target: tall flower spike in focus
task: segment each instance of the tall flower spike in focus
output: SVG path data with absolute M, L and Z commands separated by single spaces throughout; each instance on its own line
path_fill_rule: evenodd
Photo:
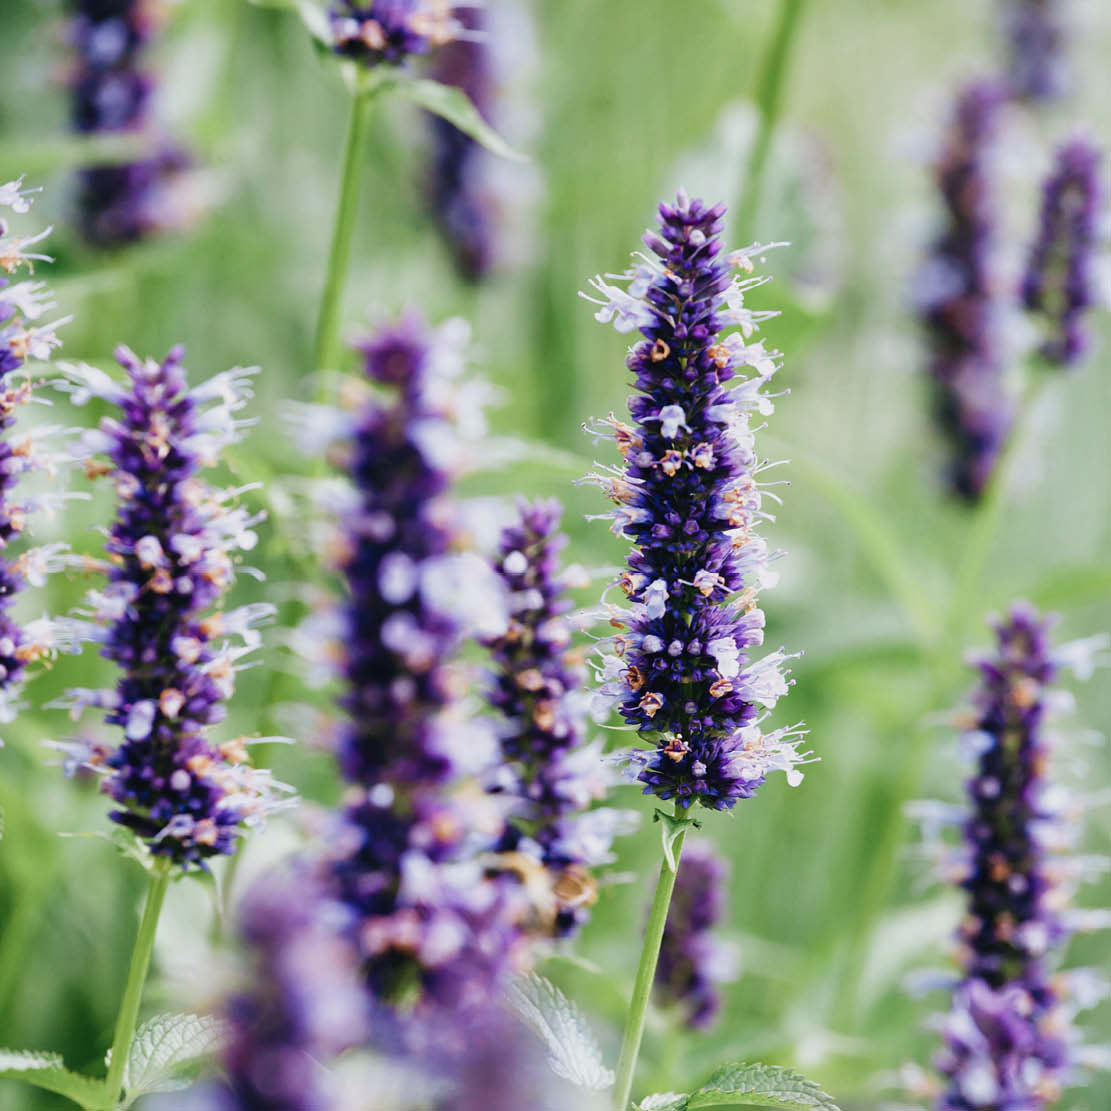
M 1056 100 L 1066 91 L 1068 83 L 1064 60 L 1065 32 L 1062 0 L 1003 0 L 1004 8 L 1003 17 L 1006 42 L 1006 75 L 1011 95 L 1023 101 L 1041 103 Z
M 348 585 L 338 645 L 347 715 L 337 747 L 341 770 L 350 783 L 342 830 L 334 840 L 332 869 L 339 898 L 353 914 L 362 968 L 370 998 L 379 1006 L 408 1016 L 415 1039 L 425 1018 L 484 1002 L 499 981 L 523 961 L 527 950 L 520 924 L 531 911 L 523 883 L 489 866 L 482 855 L 500 835 L 503 821 L 497 801 L 479 789 L 477 780 L 497 761 L 497 743 L 486 723 L 471 717 L 463 703 L 455 653 L 465 634 L 497 635 L 506 628 L 503 589 L 486 561 L 462 549 L 450 490 L 453 476 L 467 458 L 466 433 L 481 435 L 481 413 L 474 406 L 482 391 L 461 376 L 466 337 L 454 321 L 433 332 L 411 314 L 395 326 L 381 329 L 361 346 L 368 378 L 391 396 L 368 401 L 353 423 L 347 468 L 353 482 L 352 505 L 342 521 L 340 570 Z
M 510 615 L 507 632 L 487 642 L 494 666 L 489 701 L 501 713 L 500 742 L 504 762 L 496 787 L 518 801 L 499 848 L 521 855 L 523 866 L 540 865 L 547 871 L 553 898 L 550 927 L 556 935 L 567 934 L 585 922 L 597 894 L 591 868 L 609 862 L 612 837 L 630 830 L 635 815 L 607 808 L 587 809 L 605 796 L 610 783 L 599 744 L 585 744 L 583 693 L 584 663 L 574 647 L 566 615 L 571 605 L 565 593 L 574 571 L 561 572 L 558 557 L 567 540 L 558 530 L 563 508 L 555 500 L 520 504 L 518 521 L 504 529 L 496 566 L 508 592 Z
M 1047 360 L 1065 368 L 1082 360 L 1089 341 L 1083 318 L 1095 299 L 1094 261 L 1099 244 L 1101 209 L 1105 199 L 1099 173 L 1101 154 L 1089 141 L 1079 137 L 1059 148 L 1053 170 L 1044 182 L 1039 230 L 1031 248 L 1022 284 L 1022 300 L 1026 309 L 1044 318 L 1049 335 L 1040 349 Z
M 60 627 L 44 618 L 21 626 L 10 613 L 18 594 L 29 585 L 41 585 L 46 573 L 58 566 L 64 545 L 52 544 L 30 550 L 13 559 L 9 547 L 23 535 L 29 513 L 45 498 L 15 499 L 15 488 L 24 474 L 35 469 L 52 471 L 55 460 L 41 440 L 55 429 L 46 429 L 16 441 L 13 430 L 20 407 L 32 398 L 33 385 L 29 375 L 22 372 L 28 360 L 46 362 L 60 343 L 55 331 L 67 321 L 61 319 L 39 326 L 35 322 L 56 307 L 44 282 L 0 277 L 0 722 L 11 722 L 18 709 L 17 696 L 29 662 L 54 651 Z M 33 248 L 49 234 L 50 229 L 26 238 L 10 234 L 7 221 L 0 217 L 0 269 L 6 275 L 33 273 L 35 261 L 52 261 Z M 20 215 L 28 211 L 35 191 L 24 189 L 21 179 L 0 185 L 0 205 Z
M 751 338 L 760 321 L 776 314 L 746 309 L 743 295 L 765 278 L 730 278 L 731 266 L 750 274 L 758 246 L 723 257 L 719 238 L 724 205 L 709 207 L 680 191 L 675 205 L 660 205 L 658 230 L 643 237 L 651 253 L 617 280 L 630 283 L 627 290 L 600 276 L 593 279 L 598 320 L 643 337 L 628 352 L 627 367 L 634 373 L 636 392 L 629 401 L 632 428 L 611 417 L 591 430 L 616 441 L 625 463 L 582 480 L 600 485 L 618 507 L 607 514 L 614 532 L 634 541 L 626 571 L 618 581 L 631 606 L 606 605 L 606 615 L 618 632 L 600 643 L 601 699 L 616 702 L 623 718 L 644 736 L 657 738 L 656 751 L 631 753 L 646 795 L 725 810 L 753 794 L 772 770 L 784 770 L 791 785 L 803 779 L 798 767 L 810 757 L 798 750 L 804 734 L 799 727 L 763 732 L 761 722 L 789 687 L 782 649 L 750 662 L 748 650 L 763 643 L 764 615 L 757 606 L 758 591 L 775 583 L 766 543 L 756 532 L 761 521 L 773 519 L 762 505 L 771 495 L 761 477 L 772 464 L 757 459 L 749 416 L 774 410 L 764 388 L 779 368 L 779 355 Z M 738 376 L 739 367 L 751 367 L 750 376 Z
M 944 207 L 944 226 L 918 276 L 914 298 L 924 328 L 936 420 L 949 445 L 951 460 L 947 473 L 953 491 L 970 502 L 979 498 L 987 485 L 1013 420 L 1013 407 L 1004 389 L 998 331 L 999 302 L 995 269 L 997 199 L 989 163 L 999 127 L 999 117 L 1006 98 L 1002 87 L 982 80 L 966 87 L 959 94 L 943 147 L 935 165 L 936 182 Z
M 144 57 L 161 21 L 159 0 L 70 0 L 70 38 L 76 58 L 71 84 L 73 128 L 83 134 L 128 132 L 137 134 L 147 131 L 154 81 L 144 65 Z M 187 216 L 184 183 L 190 160 L 178 146 L 151 139 L 152 152 L 132 162 L 106 162 L 85 167 L 79 172 L 77 205 L 82 235 L 97 246 L 118 246 L 179 225 Z
M 111 475 L 118 499 L 118 513 L 107 539 L 107 586 L 89 593 L 88 638 L 101 644 L 102 654 L 120 666 L 122 676 L 115 690 L 73 690 L 63 700 L 75 719 L 88 705 L 104 709 L 108 723 L 121 727 L 125 736 L 118 748 L 67 746 L 72 758 L 103 774 L 102 790 L 118 804 L 111 819 L 134 831 L 154 853 L 185 868 L 234 851 L 241 825 L 257 822 L 271 805 L 275 785 L 266 772 L 249 767 L 244 737 L 217 744 L 208 738 L 208 727 L 223 720 L 241 659 L 261 643 L 257 627 L 272 617 L 272 606 L 256 602 L 224 613 L 214 609 L 234 580 L 234 553 L 255 547 L 254 525 L 262 518 L 235 504 L 237 489 L 212 490 L 199 476 L 250 423 L 235 416 L 247 401 L 251 370 L 233 369 L 190 389 L 182 363 L 184 349 L 175 347 L 162 363 L 140 359 L 123 346 L 115 353 L 128 378 L 123 385 L 96 367 L 65 364 L 66 381 L 60 384 L 80 405 L 94 396 L 120 410 L 83 437 L 90 475 Z
M 1057 1102 L 1063 1087 L 1075 1082 L 1091 1056 L 1071 1024 L 1077 1013 L 1102 997 L 1086 970 L 1058 971 L 1056 957 L 1074 930 L 1110 924 L 1105 913 L 1068 910 L 1071 892 L 1086 877 L 1088 862 L 1066 854 L 1076 841 L 1079 809 L 1062 786 L 1048 779 L 1054 736 L 1048 719 L 1063 694 L 1050 688 L 1065 665 L 1083 677 L 1092 671 L 1092 651 L 1106 646 L 1106 637 L 1053 648 L 1049 635 L 1051 621 L 1018 604 L 996 626 L 997 650 L 975 662 L 980 676 L 961 746 L 975 763 L 967 787 L 970 813 L 950 817 L 963 831 L 964 847 L 944 860 L 944 873 L 957 878 L 968 900 L 958 937 L 961 978 L 954 988 L 951 1008 L 942 1025 L 945 1043 L 937 1064 L 947 1084 L 936 1105 L 943 1111 L 1034 1111 Z
M 329 11 L 335 51 L 369 66 L 383 64 L 400 65 L 412 57 L 426 54 L 457 39 L 465 30 L 450 0 L 335 0 Z
M 736 973 L 736 953 L 712 932 L 725 916 L 725 898 L 728 887 L 729 863 L 706 841 L 693 841 L 686 846 L 665 928 L 655 980 L 656 999 L 682 1007 L 689 1025 L 697 1029 L 709 1027 L 717 1016 L 721 1006 L 720 986 L 734 978 Z

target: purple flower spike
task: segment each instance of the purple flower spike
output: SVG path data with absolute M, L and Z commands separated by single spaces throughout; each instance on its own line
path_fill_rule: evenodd
M 1007 42 L 1007 78 L 1011 94 L 1019 100 L 1040 103 L 1056 100 L 1065 92 L 1068 85 L 1064 62 L 1065 31 L 1061 0 L 1005 0 L 1004 29 Z
M 355 59 L 368 66 L 383 64 L 401 65 L 411 57 L 423 55 L 456 39 L 463 27 L 450 0 L 338 0 L 329 11 L 336 53 Z
M 703 1029 L 712 1024 L 721 1007 L 720 985 L 733 979 L 735 974 L 735 953 L 712 933 L 724 917 L 729 865 L 706 841 L 694 841 L 689 844 L 683 854 L 661 947 L 655 982 L 656 995 L 664 1002 L 679 1005 L 685 1012 L 692 1028 Z
M 1080 362 L 1089 345 L 1083 318 L 1094 300 L 1093 262 L 1098 242 L 1098 223 L 1104 196 L 1099 174 L 1101 155 L 1087 140 L 1078 137 L 1058 150 L 1054 167 L 1044 184 L 1039 229 L 1031 250 L 1021 289 L 1024 306 L 1045 320 L 1050 336 L 1040 349 L 1047 360 L 1065 368 Z
M 1067 662 L 1081 675 L 1091 668 L 1083 659 L 1097 643 L 1084 642 L 1054 651 L 1049 640 L 1050 623 L 1025 606 L 1017 606 L 996 626 L 997 652 L 978 661 L 980 685 L 974 696 L 966 746 L 977 762 L 967 788 L 972 811 L 963 824 L 966 850 L 956 862 L 969 906 L 959 934 L 963 978 L 944 1023 L 945 1047 L 937 1063 L 948 1084 L 937 1106 L 944 1111 L 1035 1111 L 1055 1102 L 1074 1070 L 1075 1037 L 1069 1019 L 1083 1006 L 1065 1002 L 1069 978 L 1053 971 L 1052 959 L 1074 927 L 1064 907 L 1062 880 L 1078 873 L 1060 857 L 1064 827 L 1061 804 L 1047 780 L 1050 746 L 1047 717 L 1060 664 Z
M 494 788 L 517 799 L 517 807 L 499 848 L 539 862 L 548 871 L 553 897 L 550 928 L 557 935 L 567 935 L 585 922 L 597 894 L 591 867 L 608 862 L 612 837 L 628 830 L 632 815 L 606 808 L 587 810 L 592 802 L 604 798 L 610 781 L 599 744 L 586 744 L 581 688 L 585 672 L 579 652 L 573 647 L 566 616 L 571 604 L 565 594 L 573 569 L 561 573 L 559 554 L 567 539 L 558 530 L 563 508 L 555 501 L 520 504 L 518 523 L 504 529 L 496 567 L 509 595 L 511 615 L 506 633 L 487 642 L 495 669 L 488 699 L 501 716 L 500 742 L 504 762 Z
M 157 5 L 149 0 L 70 0 L 71 19 L 70 38 L 77 61 L 71 83 L 73 127 L 80 133 L 143 132 L 148 127 L 155 82 L 144 68 L 144 55 L 159 25 Z M 77 177 L 77 209 L 82 234 L 89 242 L 102 247 L 120 246 L 180 225 L 189 217 L 185 185 L 190 159 L 179 146 L 160 142 L 151 154 L 131 163 L 104 163 L 84 167 Z
M 455 654 L 465 634 L 495 635 L 505 630 L 503 587 L 486 561 L 460 550 L 459 531 L 448 494 L 460 453 L 454 422 L 461 414 L 468 385 L 457 381 L 464 338 L 454 322 L 433 333 L 413 314 L 360 345 L 369 379 L 388 388 L 389 399 L 369 401 L 354 422 L 348 467 L 354 486 L 353 508 L 344 521 L 341 566 L 350 593 L 342 618 L 341 666 L 347 692 L 342 703 L 349 714 L 338 748 L 342 771 L 353 784 L 332 863 L 339 899 L 352 911 L 364 977 L 372 1000 L 412 1017 L 412 1037 L 420 1036 L 422 1017 L 480 1003 L 524 956 L 523 920 L 531 911 L 521 884 L 478 854 L 499 837 L 503 822 L 497 801 L 465 786 L 495 763 L 498 745 L 485 723 L 469 718 L 462 705 Z
M 953 455 L 947 474 L 954 493 L 969 500 L 977 500 L 985 489 L 1013 420 L 1012 407 L 1003 386 L 997 329 L 998 301 L 994 272 L 996 198 L 987 159 L 998 132 L 1000 112 L 1007 98 L 1004 89 L 989 81 L 973 83 L 960 92 L 935 172 L 945 212 L 945 226 L 919 276 L 915 299 L 925 331 L 929 353 L 928 370 L 933 382 L 936 419 Z
M 776 314 L 746 309 L 743 294 L 764 278 L 731 279 L 731 265 L 751 274 L 756 246 L 723 259 L 719 238 L 724 205 L 709 207 L 680 193 L 675 204 L 659 206 L 659 229 L 643 237 L 651 253 L 621 279 L 630 283 L 627 291 L 598 276 L 593 281 L 598 320 L 641 336 L 627 356 L 637 389 L 629 403 L 633 428 L 610 417 L 593 431 L 616 440 L 625 467 L 589 476 L 618 506 L 608 514 L 614 532 L 634 542 L 626 573 L 618 580 L 632 607 L 607 606 L 606 615 L 619 634 L 602 641 L 600 701 L 615 701 L 625 721 L 658 742 L 656 751 L 632 753 L 645 793 L 689 807 L 696 802 L 712 809 L 727 809 L 756 792 L 770 770 L 785 770 L 791 784 L 801 781 L 798 728 L 764 733 L 759 724 L 789 686 L 782 649 L 751 662 L 747 651 L 763 642 L 764 615 L 757 606 L 758 590 L 775 582 L 765 542 L 755 532 L 760 521 L 771 517 L 763 507 L 767 484 L 759 479 L 769 464 L 756 458 L 750 414 L 769 414 L 774 406 L 762 389 L 779 368 L 778 354 L 749 341 L 760 320 Z M 737 376 L 741 366 L 752 368 L 749 378 Z
M 31 397 L 34 388 L 29 377 L 18 374 L 29 360 L 46 362 L 60 342 L 55 332 L 65 319 L 39 326 L 32 323 L 56 306 L 45 283 L 0 277 L 0 554 L 0 724 L 12 721 L 18 709 L 17 696 L 29 662 L 52 651 L 58 627 L 46 619 L 21 626 L 10 613 L 18 594 L 29 585 L 41 585 L 46 573 L 58 567 L 64 545 L 52 544 L 25 552 L 16 559 L 10 558 L 10 546 L 21 537 L 35 503 L 16 499 L 15 491 L 21 477 L 30 470 L 51 468 L 55 459 L 37 439 L 14 440 L 13 433 L 17 412 Z M 34 261 L 51 259 L 32 250 L 49 232 L 23 238 L 9 234 L 7 222 L 0 217 L 0 271 L 8 275 L 33 271 Z M 0 206 L 21 214 L 29 210 L 34 190 L 23 190 L 22 179 L 0 185 Z
M 86 763 L 107 775 L 101 787 L 119 804 L 111 819 L 134 831 L 156 856 L 164 856 L 185 868 L 234 851 L 240 825 L 256 821 L 266 809 L 268 775 L 249 768 L 243 739 L 216 745 L 207 738 L 208 727 L 223 720 L 240 659 L 260 643 L 257 627 L 271 617 L 274 607 L 257 603 L 224 613 L 213 610 L 234 580 L 234 552 L 254 548 L 257 518 L 230 504 L 237 491 L 210 489 L 199 476 L 202 466 L 215 464 L 223 447 L 237 439 L 245 423 L 234 416 L 245 403 L 251 371 L 232 369 L 190 390 L 182 363 L 185 350 L 176 347 L 162 363 L 141 360 L 124 347 L 116 355 L 128 378 L 124 385 L 94 367 L 67 365 L 65 387 L 79 404 L 95 396 L 119 409 L 118 416 L 103 418 L 98 429 L 85 434 L 84 447 L 90 474 L 112 475 L 119 503 L 117 520 L 108 534 L 107 586 L 89 595 L 89 608 L 97 622 L 84 633 L 124 672 L 116 690 L 72 690 L 65 700 L 76 717 L 85 706 L 99 706 L 124 733 L 123 743 L 108 756 L 97 750 Z

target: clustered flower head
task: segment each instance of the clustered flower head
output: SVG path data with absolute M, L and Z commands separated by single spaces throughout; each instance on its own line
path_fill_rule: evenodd
M 11 721 L 17 709 L 15 698 L 29 662 L 50 651 L 58 628 L 46 619 L 23 626 L 10 615 L 17 596 L 29 583 L 41 586 L 44 574 L 55 567 L 63 545 L 54 544 L 27 551 L 13 560 L 9 547 L 22 536 L 37 499 L 14 500 L 16 487 L 23 475 L 34 469 L 51 470 L 55 459 L 35 437 L 12 438 L 18 410 L 31 398 L 33 387 L 29 376 L 19 374 L 28 360 L 47 361 L 60 342 L 55 332 L 65 319 L 40 326 L 32 323 L 56 307 L 46 283 L 25 279 L 12 283 L 11 274 L 33 273 L 34 261 L 50 261 L 49 257 L 31 250 L 49 234 L 50 228 L 26 238 L 11 234 L 6 220 L 0 217 L 0 271 L 9 276 L 0 276 L 0 554 L 0 666 L 0 721 Z M 24 189 L 20 179 L 0 185 L 0 206 L 20 215 L 29 211 L 34 190 Z
M 722 810 L 753 794 L 771 770 L 784 770 L 792 785 L 802 780 L 799 728 L 763 732 L 761 722 L 789 686 L 782 649 L 751 662 L 747 652 L 763 642 L 764 616 L 757 604 L 759 590 L 777 581 L 757 525 L 770 517 L 763 502 L 772 495 L 761 477 L 771 464 L 758 460 L 750 418 L 774 408 L 763 389 L 779 367 L 778 354 L 751 340 L 760 320 L 773 315 L 745 308 L 744 294 L 764 278 L 730 278 L 731 266 L 751 274 L 753 248 L 723 258 L 719 237 L 724 205 L 708 206 L 680 192 L 675 205 L 660 205 L 659 228 L 643 237 L 649 251 L 632 271 L 618 277 L 628 289 L 594 278 L 598 319 L 642 336 L 629 351 L 627 366 L 635 375 L 636 392 L 630 400 L 631 427 L 611 416 L 592 431 L 616 440 L 625 464 L 588 477 L 613 499 L 612 530 L 635 543 L 619 584 L 631 606 L 607 605 L 606 614 L 618 632 L 601 643 L 601 699 L 616 702 L 623 718 L 644 735 L 658 737 L 656 751 L 631 754 L 645 791 L 686 808 L 695 803 Z
M 125 738 L 118 748 L 65 746 L 73 759 L 103 773 L 102 789 L 119 804 L 111 819 L 134 831 L 154 853 L 186 868 L 234 851 L 240 825 L 256 822 L 269 806 L 270 777 L 249 767 L 244 737 L 217 744 L 207 738 L 208 728 L 223 720 L 241 659 L 259 645 L 258 627 L 274 612 L 268 604 L 251 604 L 224 613 L 214 609 L 234 580 L 234 553 L 255 547 L 257 517 L 236 503 L 237 490 L 213 490 L 199 477 L 202 467 L 215 464 L 223 447 L 237 439 L 246 423 L 234 415 L 245 405 L 251 371 L 231 369 L 190 390 L 182 363 L 184 349 L 175 347 L 163 361 L 143 360 L 121 346 L 116 355 L 128 378 L 123 384 L 92 366 L 66 364 L 63 386 L 79 404 L 94 396 L 118 408 L 118 416 L 106 417 L 82 439 L 89 475 L 110 475 L 118 497 L 118 514 L 107 538 L 106 587 L 90 592 L 87 637 L 101 644 L 102 655 L 118 664 L 123 674 L 115 690 L 73 690 L 64 701 L 76 719 L 87 705 L 104 709 L 108 723 L 121 727 Z
M 361 346 L 369 379 L 392 394 L 388 401 L 369 400 L 355 424 L 349 466 L 356 499 L 345 519 L 340 569 L 349 586 L 340 649 L 348 715 L 338 747 L 341 769 L 352 785 L 333 865 L 340 899 L 353 911 L 362 969 L 372 999 L 415 1018 L 477 1005 L 524 955 L 521 921 L 530 912 L 525 885 L 483 856 L 502 830 L 499 808 L 474 780 L 496 760 L 497 744 L 486 724 L 470 717 L 462 702 L 454 654 L 465 632 L 492 635 L 505 629 L 503 592 L 490 566 L 477 556 L 460 550 L 450 491 L 459 406 L 466 407 L 468 384 L 459 382 L 462 337 L 454 322 L 433 333 L 413 315 L 383 329 Z
M 464 28 L 450 0 L 337 0 L 329 11 L 335 51 L 369 66 L 381 64 L 400 65 L 411 57 L 423 55 L 456 39 Z
M 1042 316 L 1050 334 L 1041 347 L 1044 358 L 1065 368 L 1079 362 L 1087 350 L 1089 339 L 1083 320 L 1095 297 L 1094 261 L 1099 242 L 1099 224 L 1104 195 L 1099 173 L 1101 154 L 1089 141 L 1079 137 L 1062 146 L 1057 153 L 1054 168 L 1044 183 L 1039 229 L 1031 249 L 1022 284 L 1022 298 L 1025 308 Z
M 1010 93 L 1018 99 L 1030 102 L 1048 102 L 1058 98 L 1066 91 L 1067 79 L 1064 61 L 1065 31 L 1061 0 L 1006 0 L 1004 14 L 1007 49 L 1007 79 Z
M 142 132 L 147 128 L 155 82 L 144 66 L 143 57 L 161 22 L 159 0 L 70 0 L 71 38 L 76 64 L 71 82 L 73 128 L 84 134 L 108 132 Z M 176 225 L 183 219 L 181 182 L 190 162 L 184 151 L 176 145 L 161 143 L 150 154 L 133 162 L 92 164 L 79 172 L 77 202 L 82 232 L 89 241 L 100 246 L 116 246 L 131 242 Z
M 496 567 L 507 590 L 510 616 L 506 632 L 488 641 L 494 666 L 489 701 L 501 716 L 499 736 L 503 761 L 495 786 L 518 803 L 498 848 L 516 855 L 526 875 L 538 865 L 549 872 L 544 885 L 551 888 L 550 930 L 563 935 L 583 924 L 596 897 L 596 883 L 590 868 L 608 862 L 613 836 L 628 829 L 632 815 L 606 808 L 587 809 L 606 795 L 609 782 L 599 744 L 585 743 L 583 691 L 585 667 L 580 651 L 572 644 L 567 587 L 586 575 L 573 567 L 561 572 L 559 555 L 567 539 L 558 531 L 563 509 L 555 500 L 520 504 L 518 521 L 503 531 Z
M 684 850 L 660 951 L 655 981 L 657 999 L 683 1008 L 689 1025 L 699 1030 L 708 1027 L 718 1015 L 721 1005 L 720 986 L 735 976 L 735 952 L 713 932 L 725 916 L 729 866 L 707 841 L 692 841 Z
M 944 225 L 919 276 L 916 300 L 926 335 L 937 422 L 952 452 L 947 476 L 955 494 L 975 501 L 985 489 L 1013 421 L 1012 407 L 1004 389 L 998 330 L 999 303 L 995 267 L 997 198 L 990 163 L 1006 92 L 992 81 L 979 81 L 964 88 L 959 95 L 934 173 L 944 209 Z
M 1070 999 L 1070 988 L 1082 978 L 1054 972 L 1054 956 L 1085 915 L 1067 910 L 1068 895 L 1084 870 L 1061 853 L 1070 841 L 1071 816 L 1065 812 L 1062 791 L 1047 779 L 1052 744 L 1047 718 L 1058 698 L 1051 688 L 1063 662 L 1071 662 L 1079 675 L 1091 671 L 1083 659 L 1096 641 L 1053 650 L 1049 637 L 1050 621 L 1019 604 L 996 627 L 998 650 L 977 662 L 980 677 L 964 742 L 976 765 L 967 786 L 971 811 L 963 821 L 965 847 L 950 864 L 969 902 L 958 936 L 962 977 L 943 1025 L 945 1044 L 937 1064 L 947 1083 L 938 1105 L 944 1111 L 1033 1111 L 1056 1101 L 1063 1086 L 1073 1080 L 1084 1053 L 1070 1022 L 1078 1010 L 1092 1003 L 1090 987 L 1081 993 L 1089 999 Z

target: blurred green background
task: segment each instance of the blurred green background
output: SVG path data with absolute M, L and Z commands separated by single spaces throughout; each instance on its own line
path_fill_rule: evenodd
M 799 1065 L 847 1107 L 878 1107 L 900 1063 L 927 1063 L 935 1041 L 921 1023 L 941 1000 L 910 1000 L 900 983 L 910 969 L 940 965 L 960 903 L 926 885 L 910 831 L 897 819 L 900 796 L 957 798 L 961 775 L 941 713 L 959 704 L 970 680 L 960 656 L 987 641 L 981 617 L 1020 596 L 1061 611 L 1063 638 L 1111 629 L 1111 452 L 1106 314 L 1087 367 L 1051 385 L 1031 423 L 984 574 L 970 583 L 952 621 L 957 573 L 974 527 L 973 514 L 946 498 L 919 370 L 920 342 L 908 305 L 913 269 L 936 217 L 926 164 L 958 82 L 999 66 L 998 10 L 987 0 L 817 0 L 803 7 L 754 228 L 756 238 L 794 241 L 767 258 L 775 282 L 759 293 L 760 304 L 784 310 L 764 333 L 786 356 L 783 397 L 760 444 L 793 482 L 768 542 L 786 550 L 780 588 L 765 596 L 769 645 L 805 650 L 776 721 L 806 720 L 821 760 L 794 791 L 779 776 L 731 816 L 709 815 L 704 830 L 732 860 L 732 916 L 726 932 L 740 943 L 741 974 L 713 1031 L 692 1037 L 652 1016 L 638 1091 L 684 1086 L 730 1055 Z M 573 558 L 592 566 L 618 561 L 621 545 L 582 514 L 603 511 L 601 495 L 571 485 L 597 451 L 579 429 L 585 418 L 624 408 L 624 340 L 595 322 L 576 294 L 592 273 L 621 269 L 658 201 L 681 183 L 712 200 L 736 201 L 756 117 L 751 101 L 779 11 L 771 0 L 564 0 L 534 4 L 537 51 L 530 153 L 544 188 L 532 206 L 524 262 L 478 289 L 459 281 L 425 209 L 426 128 L 409 105 L 388 103 L 376 110 L 345 314 L 348 335 L 412 302 L 434 319 L 461 312 L 473 322 L 485 372 L 506 391 L 495 430 L 552 444 L 566 454 L 472 482 L 477 493 L 552 493 L 566 500 Z M 67 314 L 64 357 L 104 363 L 118 341 L 153 355 L 184 341 L 194 381 L 236 363 L 261 365 L 254 411 L 261 424 L 232 460 L 236 476 L 281 484 L 294 465 L 276 413 L 280 399 L 310 396 L 311 337 L 331 226 L 348 97 L 294 17 L 236 0 L 181 0 L 154 50 L 161 118 L 210 174 L 211 207 L 186 233 L 107 255 L 81 247 L 70 216 L 71 171 L 79 154 L 68 140 L 60 5 L 4 0 L 0 56 L 0 181 L 22 172 L 46 189 L 32 216 L 55 224 L 49 277 Z M 91 649 L 29 685 L 30 708 L 6 732 L 0 759 L 0 1045 L 61 1050 L 71 1068 L 95 1068 L 109 1043 L 144 881 L 102 839 L 61 839 L 58 832 L 107 831 L 105 802 L 91 784 L 63 780 L 39 742 L 73 732 L 63 713 L 39 708 L 64 686 L 96 686 L 102 665 Z M 614 868 L 640 879 L 607 889 L 576 951 L 606 975 L 557 959 L 546 969 L 594 1013 L 611 1052 L 636 962 L 631 936 L 645 909 L 658 840 L 648 801 L 623 788 L 647 819 Z M 1074 95 L 1047 114 L 1016 119 L 1006 174 L 1018 249 L 1033 228 L 1036 183 L 1054 141 L 1080 122 L 1106 141 L 1111 14 L 1075 3 Z M 172 890 L 146 1007 L 204 1004 L 236 975 L 233 955 L 209 947 L 210 897 L 198 884 Z M 307 799 L 330 802 L 338 791 L 328 758 L 304 735 L 301 748 L 263 754 Z M 229 730 L 276 732 L 268 673 L 283 656 L 273 635 L 264 667 L 244 674 Z M 243 598 L 286 597 L 299 522 L 266 525 L 261 560 L 271 584 L 241 583 Z M 39 531 L 94 552 L 108 504 L 92 502 Z M 1099 672 L 1078 694 L 1078 721 L 1093 730 L 1111 727 L 1111 688 Z M 1062 762 L 1074 779 L 1105 786 L 1111 773 L 1106 747 L 1089 747 Z M 280 821 L 247 848 L 242 871 L 253 871 L 296 839 Z M 0 1084 L 3 1109 L 62 1107 L 62 1100 Z M 1074 940 L 1068 963 L 1110 965 L 1105 937 Z M 1109 1107 L 1111 1080 L 1066 1095 L 1065 1108 Z M 1111 850 L 1107 808 L 1091 815 L 1090 851 Z M 1111 1040 L 1111 1006 L 1089 1015 L 1090 1041 Z M 53 583 L 50 607 L 74 605 L 84 584 Z M 1084 905 L 1108 904 L 1107 881 L 1080 892 Z

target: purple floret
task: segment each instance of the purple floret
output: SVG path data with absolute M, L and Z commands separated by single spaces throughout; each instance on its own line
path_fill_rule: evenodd
M 331 6 L 329 14 L 336 53 L 370 66 L 383 64 L 400 65 L 412 57 L 423 55 L 452 41 L 461 29 L 453 5 L 447 0 L 340 0 Z

